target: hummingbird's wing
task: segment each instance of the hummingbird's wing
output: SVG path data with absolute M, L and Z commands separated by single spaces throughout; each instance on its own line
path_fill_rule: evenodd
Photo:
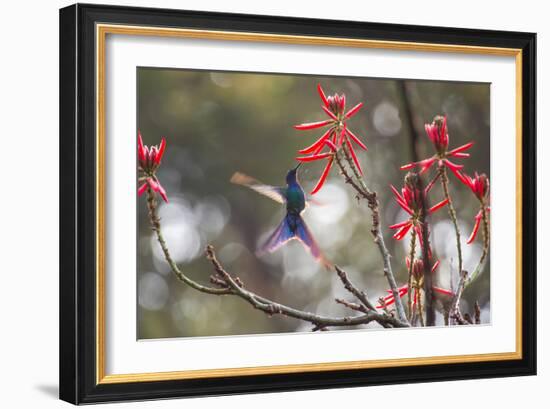
M 282 204 L 286 202 L 285 196 L 286 188 L 284 187 L 278 187 L 264 184 L 261 182 L 247 175 L 240 172 L 236 172 L 231 176 L 230 182 L 236 184 L 245 186 L 259 193 L 272 199 L 273 200 Z

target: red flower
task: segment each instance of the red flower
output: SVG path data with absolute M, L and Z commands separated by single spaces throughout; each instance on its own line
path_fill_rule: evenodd
M 486 206 L 489 197 L 489 188 L 490 186 L 488 177 L 483 172 L 480 176 L 476 171 L 473 178 L 458 171 L 454 173 L 460 181 L 470 188 L 476 197 L 480 202 L 481 206 Z M 471 244 L 475 239 L 481 223 L 483 214 L 481 209 L 475 216 L 475 221 L 473 230 L 467 241 L 467 244 Z M 490 212 L 490 207 L 487 206 L 485 211 Z
M 413 305 L 417 304 L 419 294 L 421 286 L 421 281 L 424 271 L 424 265 L 422 260 L 415 260 L 413 266 L 413 275 L 416 281 L 416 284 L 412 286 L 413 294 Z M 382 298 L 383 302 L 376 307 L 379 309 L 383 308 L 396 302 L 392 291 L 389 289 L 385 291 L 389 294 Z M 433 290 L 438 293 L 450 296 L 455 296 L 452 291 L 440 287 L 432 286 Z M 398 288 L 398 294 L 401 299 L 408 293 L 408 284 L 407 284 Z M 438 260 L 431 268 L 431 274 L 436 270 L 440 263 Z M 408 269 L 410 265 L 410 262 L 408 258 L 406 259 L 407 267 Z
M 475 223 L 472 232 L 467 241 L 467 244 L 471 244 L 474 241 L 479 229 L 483 216 L 482 210 L 481 210 L 476 214 L 475 219 Z M 486 210 L 487 213 L 490 212 L 490 207 L 487 207 Z
M 476 171 L 473 178 L 469 176 L 460 172 L 455 173 L 459 180 L 471 189 L 474 194 L 480 202 L 484 202 L 488 196 L 489 190 L 489 180 L 487 176 L 483 172 L 480 176 Z
M 449 158 L 466 158 L 470 156 L 466 151 L 472 147 L 474 143 L 470 142 L 448 152 L 449 138 L 447 127 L 447 117 L 436 116 L 431 124 L 425 124 L 425 129 L 428 136 L 432 142 L 436 150 L 436 154 L 429 158 L 416 162 L 411 163 L 401 166 L 401 170 L 408 170 L 419 166 L 421 174 L 430 168 L 433 164 L 437 162 L 439 167 L 446 166 L 455 173 L 464 167 L 461 165 L 450 162 Z
M 401 194 L 392 184 L 390 186 L 397 202 L 401 208 L 407 212 L 410 216 L 408 219 L 402 222 L 389 226 L 390 229 L 398 229 L 396 233 L 392 236 L 399 241 L 404 238 L 412 227 L 414 228 L 419 238 L 421 245 L 422 243 L 422 230 L 420 220 L 422 209 L 422 199 L 420 189 L 412 184 L 406 181 L 405 185 L 401 190 Z M 438 210 L 443 207 L 448 203 L 448 198 L 427 209 L 430 214 Z M 405 180 L 409 180 L 408 176 Z
M 160 164 L 166 147 L 166 141 L 164 137 L 161 140 L 160 146 L 155 145 L 150 147 L 144 145 L 140 131 L 138 131 L 138 170 L 145 175 L 139 178 L 139 182 L 143 182 L 138 189 L 138 195 L 141 196 L 146 191 L 148 187 L 160 194 L 164 201 L 168 203 L 168 199 L 164 189 L 156 177 L 156 171 Z
M 346 98 L 344 94 L 340 95 L 336 94 L 327 97 L 320 84 L 317 88 L 323 104 L 321 108 L 328 115 L 329 119 L 317 122 L 300 124 L 294 127 L 298 130 L 310 130 L 329 126 L 321 137 L 315 141 L 312 145 L 298 151 L 300 154 L 309 155 L 295 158 L 300 161 L 311 161 L 323 159 L 329 159 L 317 184 L 311 193 L 313 194 L 320 190 L 324 183 L 333 163 L 333 153 L 345 144 L 357 169 L 362 175 L 362 170 L 359 162 L 352 142 L 359 146 L 362 149 L 366 151 L 367 147 L 347 126 L 347 120 L 356 114 L 363 105 L 362 101 L 350 109 L 347 113 L 345 112 L 346 102 Z M 324 147 L 328 147 L 330 152 L 321 153 Z

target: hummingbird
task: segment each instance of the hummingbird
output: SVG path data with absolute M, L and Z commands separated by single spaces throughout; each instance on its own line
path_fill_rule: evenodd
M 301 163 L 288 171 L 286 177 L 286 186 L 275 186 L 267 185 L 247 175 L 240 172 L 234 173 L 230 180 L 231 183 L 245 186 L 286 206 L 286 215 L 276 228 L 269 236 L 263 245 L 258 249 L 258 253 L 273 252 L 292 240 L 296 240 L 300 241 L 316 260 L 322 263 L 325 267 L 329 268 L 331 264 L 325 258 L 303 218 L 302 214 L 308 205 L 308 201 L 302 187 L 299 182 L 297 173 Z

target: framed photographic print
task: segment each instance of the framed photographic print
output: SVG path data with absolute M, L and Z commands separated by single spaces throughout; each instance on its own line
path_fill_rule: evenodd
M 535 34 L 124 7 L 75 5 L 60 10 L 60 184 L 61 188 L 60 317 L 60 398 L 76 404 L 112 401 L 371 385 L 535 374 L 536 350 Z

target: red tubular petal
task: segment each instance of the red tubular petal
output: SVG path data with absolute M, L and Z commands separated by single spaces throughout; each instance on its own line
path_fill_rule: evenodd
M 149 152 L 149 159 L 151 163 L 156 163 L 156 160 L 158 152 L 158 148 L 155 146 L 151 146 Z
M 436 160 L 436 158 L 429 158 L 418 163 L 422 166 L 422 167 L 420 171 L 420 174 L 422 174 L 430 168 Z
M 470 157 L 470 155 L 469 153 L 465 153 L 459 152 L 460 153 L 449 154 L 448 156 L 456 157 L 457 158 L 466 158 Z
M 438 287 L 434 286 L 432 287 L 434 291 L 439 293 L 451 296 L 454 296 L 454 293 L 452 291 Z
M 400 170 L 408 170 L 413 168 L 417 166 L 417 163 L 413 163 L 415 162 L 404 165 L 400 167 Z
M 396 240 L 400 240 L 403 239 L 411 228 L 412 227 L 412 223 L 409 223 L 396 232 L 393 236 Z
M 378 305 L 377 308 L 380 309 L 384 308 L 385 305 L 386 306 L 392 305 L 395 301 L 392 295 L 387 301 L 385 298 L 387 297 L 384 297 L 384 302 L 384 306 Z
M 352 157 L 353 161 L 358 169 L 361 175 L 363 175 L 363 172 L 357 157 L 353 147 L 349 141 L 350 140 L 346 139 L 346 143 L 348 147 Z
M 444 163 L 452 170 L 460 170 L 464 167 L 463 165 L 459 165 L 454 163 L 447 159 L 444 159 Z
M 164 153 L 166 146 L 166 141 L 164 137 L 162 137 L 158 153 L 157 152 L 156 163 L 159 164 L 160 164 L 160 162 L 164 154 Z
M 302 162 L 309 162 L 318 160 L 325 159 L 332 156 L 332 153 L 324 153 L 320 154 L 317 154 L 308 156 L 300 157 L 296 157 L 295 159 Z
M 303 149 L 298 151 L 299 153 L 304 154 L 308 154 L 315 151 L 317 148 L 322 147 L 326 139 L 328 139 L 333 131 L 334 128 L 330 128 L 315 142 L 311 145 Z
M 389 294 L 383 297 L 384 303 L 387 306 L 393 304 L 395 301 L 392 290 L 386 290 Z M 397 288 L 398 292 L 398 296 L 401 298 L 407 294 L 408 292 L 408 285 L 407 285 Z M 378 309 L 383 308 L 381 304 L 377 306 Z
M 429 124 L 425 124 L 425 130 L 429 138 L 432 142 L 434 144 L 436 144 L 438 139 L 437 127 L 434 125 Z
M 445 114 L 443 121 L 443 123 L 440 129 L 440 139 L 442 143 L 444 146 L 448 146 L 449 140 L 447 128 L 447 117 Z
M 164 189 L 158 181 L 159 180 L 155 180 L 152 178 L 147 178 L 147 182 L 153 191 L 154 191 L 160 194 L 160 195 L 166 203 L 168 203 L 168 199 L 166 193 Z
M 362 108 L 363 104 L 361 101 L 360 103 L 359 103 L 349 110 L 345 116 L 345 118 L 350 118 L 354 115 Z
M 317 85 L 317 90 L 323 102 L 323 104 L 327 107 L 329 106 L 328 101 L 324 92 L 320 84 Z
M 138 196 L 142 196 L 142 195 L 147 189 L 148 183 L 143 183 L 138 189 Z
M 347 128 L 346 127 L 346 132 L 353 140 L 356 143 L 364 150 L 366 151 L 368 150 L 365 144 L 355 135 Z
M 478 218 L 477 215 L 475 219 L 475 224 L 471 234 L 467 241 L 467 244 L 471 244 L 474 241 L 480 226 L 481 221 L 481 217 Z
M 405 202 L 404 199 L 399 192 L 394 186 L 390 184 L 390 187 L 392 191 L 396 197 L 398 199 L 404 203 Z
M 466 144 L 452 150 L 447 153 L 447 155 L 451 156 L 455 156 L 456 154 L 464 151 L 469 149 L 470 148 L 474 145 L 474 142 L 470 142 Z
M 166 203 L 168 203 L 168 200 L 167 195 L 165 190 L 159 182 L 158 184 L 158 192 Z
M 436 211 L 442 207 L 448 204 L 449 200 L 450 199 L 445 199 L 443 200 L 437 204 L 433 206 L 429 209 L 429 213 L 432 213 Z
M 328 146 L 333 152 L 336 152 L 337 148 L 335 144 L 329 139 L 328 139 L 324 141 L 324 144 Z
M 153 191 L 158 192 L 159 188 L 159 186 L 157 182 L 153 179 L 149 177 L 149 178 L 146 179 L 146 181 L 149 185 Z
M 413 212 L 407 204 L 404 199 L 393 185 L 390 185 L 391 188 L 396 198 L 397 203 L 408 213 L 413 216 Z
M 435 262 L 432 267 L 431 270 L 432 273 L 436 270 L 440 263 L 440 261 L 439 260 Z
M 410 207 L 403 203 L 398 201 L 398 203 L 402 208 L 404 210 L 410 215 L 412 216 L 414 213 Z
M 311 192 L 312 195 L 318 192 L 321 188 L 325 182 L 331 168 L 333 161 L 333 157 L 331 157 L 328 162 L 319 180 L 314 188 Z
M 338 119 L 334 113 L 327 108 L 328 107 L 322 106 L 321 107 L 327 115 L 333 119 L 333 120 L 338 121 Z
M 406 225 L 411 223 L 410 220 L 405 220 L 405 221 L 389 226 L 389 229 L 394 229 L 401 228 Z
M 149 152 L 149 148 L 146 146 L 144 146 L 143 149 L 143 154 L 144 160 L 143 158 L 144 166 L 146 167 L 151 166 L 148 163 L 148 159 L 150 154 Z
M 321 121 L 319 122 L 307 123 L 296 125 L 294 127 L 295 129 L 300 130 L 307 130 L 316 129 L 327 125 L 332 123 L 334 121 L 331 119 L 329 120 Z
M 145 159 L 144 145 L 143 144 L 141 132 L 138 129 L 138 157 L 140 161 L 144 161 Z
M 466 175 L 463 174 L 459 171 L 452 168 L 449 169 L 452 171 L 452 172 L 457 178 L 461 182 L 468 187 L 472 188 L 470 181 L 470 178 Z

